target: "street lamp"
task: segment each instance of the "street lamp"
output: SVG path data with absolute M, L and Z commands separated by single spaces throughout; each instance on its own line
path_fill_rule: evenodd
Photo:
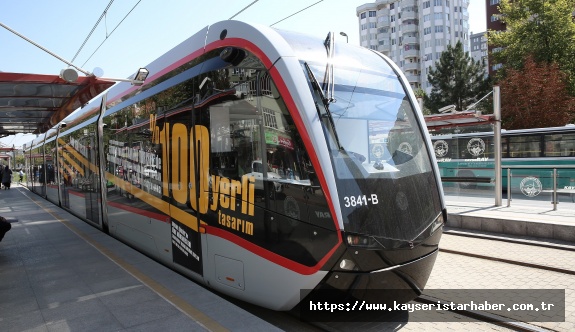
M 346 37 L 346 43 L 348 43 L 348 35 L 344 32 L 340 32 L 340 36 L 341 35 Z

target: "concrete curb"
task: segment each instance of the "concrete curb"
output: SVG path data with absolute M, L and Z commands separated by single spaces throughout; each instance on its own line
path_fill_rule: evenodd
M 566 241 L 575 243 L 575 217 L 574 215 L 573 225 L 563 225 L 559 224 L 509 219 L 471 216 L 458 214 L 448 214 L 448 219 L 446 225 L 449 227 L 463 229 L 474 230 L 493 233 L 533 237 L 554 240 Z

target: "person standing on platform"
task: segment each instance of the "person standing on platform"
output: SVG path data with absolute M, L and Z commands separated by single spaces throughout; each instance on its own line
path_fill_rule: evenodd
M 6 233 L 7 232 L 11 229 L 11 225 L 5 218 L 0 216 L 0 241 L 1 241 Z
M 8 165 L 6 165 L 4 170 L 2 174 L 2 183 L 4 186 L 4 188 L 5 190 L 10 189 L 10 186 L 12 178 L 12 171 L 10 170 Z

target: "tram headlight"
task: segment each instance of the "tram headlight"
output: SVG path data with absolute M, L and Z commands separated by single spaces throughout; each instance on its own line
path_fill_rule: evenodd
M 368 238 L 364 236 L 354 235 L 348 235 L 347 238 L 347 243 L 350 245 L 354 246 L 358 246 L 367 245 L 368 241 L 369 242 Z
M 435 231 L 443 226 L 445 222 L 444 219 L 443 214 L 440 214 L 435 220 L 430 228 L 430 235 L 434 233 Z
M 339 265 L 340 269 L 345 270 L 353 270 L 355 267 L 355 263 L 352 261 L 348 259 L 342 259 L 342 260 Z
M 380 242 L 376 241 L 373 237 L 369 236 L 362 235 L 356 234 L 349 234 L 349 232 L 346 236 L 346 241 L 349 247 L 350 246 L 356 247 L 371 248 L 376 249 L 376 248 L 380 249 L 384 247 Z

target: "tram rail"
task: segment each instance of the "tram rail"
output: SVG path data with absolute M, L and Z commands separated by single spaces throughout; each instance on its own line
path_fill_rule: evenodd
M 448 249 L 439 247 L 439 251 L 441 252 L 465 256 L 510 264 L 532 268 L 543 270 L 556 272 L 571 275 L 575 275 L 575 270 L 562 268 L 560 267 L 540 264 L 499 257 L 490 256 L 482 254 L 474 253 L 458 250 Z M 563 245 L 522 240 L 518 239 L 496 237 L 492 236 L 466 233 L 462 233 L 450 231 L 446 231 L 445 234 L 457 236 L 464 236 L 482 239 L 498 241 L 533 246 L 549 248 L 559 250 L 563 250 L 575 252 L 575 247 L 571 247 Z
M 549 331 L 549 330 L 535 325 L 499 316 L 485 311 L 467 310 L 447 310 L 455 313 L 479 320 L 479 321 L 497 325 L 517 331 L 536 332 Z M 420 295 L 414 302 L 433 304 L 449 305 L 452 301 L 435 298 L 426 295 Z
M 541 239 L 524 239 L 520 238 L 504 237 L 495 235 L 491 235 L 483 233 L 467 232 L 469 231 L 464 232 L 456 230 L 450 229 L 444 229 L 444 234 L 465 237 L 498 241 L 503 242 L 511 243 L 528 245 L 547 248 L 569 251 L 575 252 L 575 245 L 557 243 L 547 242 L 542 242 Z

